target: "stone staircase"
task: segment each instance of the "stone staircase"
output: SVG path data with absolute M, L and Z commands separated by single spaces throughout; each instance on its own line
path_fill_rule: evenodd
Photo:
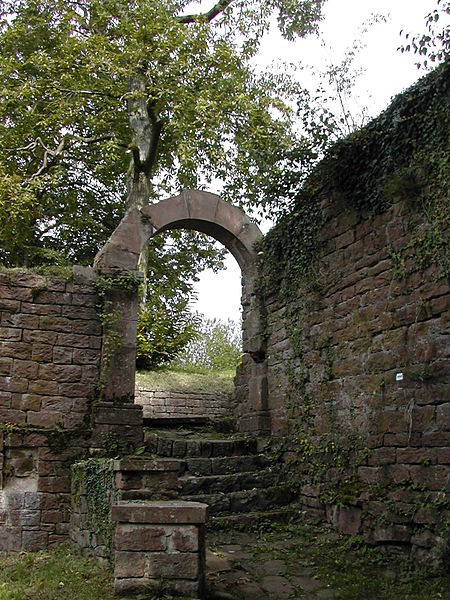
M 261 450 L 257 439 L 234 435 L 217 439 L 209 433 L 167 429 L 155 431 L 150 429 L 145 432 L 146 445 L 150 452 L 160 458 L 180 460 L 178 483 L 180 499 L 205 503 L 209 505 L 208 526 L 212 528 L 253 524 L 263 520 L 287 520 L 298 514 L 298 510 L 291 504 L 296 496 L 280 479 L 279 470 Z

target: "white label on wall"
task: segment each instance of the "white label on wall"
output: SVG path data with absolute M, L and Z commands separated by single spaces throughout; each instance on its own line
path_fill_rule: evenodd
M 403 373 L 401 372 L 396 374 L 396 381 L 402 381 L 403 379 Z

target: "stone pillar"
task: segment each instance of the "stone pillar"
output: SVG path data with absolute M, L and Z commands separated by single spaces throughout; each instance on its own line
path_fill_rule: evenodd
M 116 287 L 110 290 L 105 294 L 103 310 L 103 338 L 101 372 L 102 399 L 107 402 L 133 402 L 135 391 L 135 373 L 138 296 L 137 289 L 129 291 Z
M 241 366 L 238 369 L 236 380 L 236 394 L 239 401 L 239 430 L 243 433 L 262 435 L 270 433 L 271 429 L 270 414 L 268 410 L 268 392 L 267 375 L 266 344 L 261 302 L 255 291 L 255 275 L 251 269 L 247 269 L 243 274 L 243 291 L 242 295 L 243 315 L 243 350 L 244 354 Z
M 112 507 L 112 518 L 116 522 L 114 568 L 114 590 L 117 595 L 136 593 L 153 590 L 157 593 L 162 593 L 202 599 L 205 593 L 205 540 L 204 529 L 207 505 L 193 502 L 169 501 L 168 502 L 124 503 Z

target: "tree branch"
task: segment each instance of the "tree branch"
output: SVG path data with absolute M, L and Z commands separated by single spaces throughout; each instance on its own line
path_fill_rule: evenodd
M 147 110 L 150 120 L 152 124 L 152 129 L 150 147 L 148 155 L 146 160 L 142 165 L 142 167 L 147 176 L 149 176 L 151 172 L 156 158 L 159 141 L 162 129 L 162 124 L 161 120 L 157 117 L 151 104 L 152 103 L 147 103 Z
M 186 15 L 178 16 L 177 19 L 182 23 L 187 24 L 199 22 L 203 21 L 210 22 L 214 20 L 218 16 L 229 6 L 236 0 L 219 0 L 209 11 L 205 13 Z
M 103 135 L 87 137 L 70 135 L 64 136 L 54 150 L 47 146 L 46 146 L 40 137 L 37 138 L 25 146 L 14 148 L 8 148 L 8 151 L 13 151 L 17 152 L 22 151 L 29 151 L 34 152 L 40 146 L 44 151 L 41 165 L 36 172 L 31 175 L 31 180 L 35 179 L 48 169 L 54 159 L 61 155 L 72 147 L 78 142 L 86 144 L 91 144 L 111 140 L 115 140 L 120 147 L 128 149 L 128 145 L 123 142 L 117 140 L 115 134 L 103 134 Z

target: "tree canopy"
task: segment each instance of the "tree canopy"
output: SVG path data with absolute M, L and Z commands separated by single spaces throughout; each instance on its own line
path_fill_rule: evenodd
M 0 113 L 3 126 L 0 133 L 0 262 L 10 265 L 63 260 L 90 262 L 129 206 L 140 206 L 187 186 L 202 188 L 214 178 L 222 180 L 226 200 L 260 207 L 271 170 L 281 169 L 286 154 L 297 144 L 292 128 L 293 113 L 283 96 L 289 93 L 289 81 L 280 76 L 255 74 L 249 65 L 272 14 L 276 14 L 281 32 L 289 38 L 316 30 L 323 0 L 218 0 L 203 11 L 191 0 L 9 0 L 1 2 L 0 57 L 1 94 Z

